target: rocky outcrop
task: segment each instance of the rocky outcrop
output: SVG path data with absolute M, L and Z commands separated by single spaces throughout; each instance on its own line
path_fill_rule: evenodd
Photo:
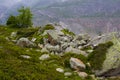
M 57 54 L 62 53 L 68 53 L 71 52 L 69 53 L 81 54 L 86 56 L 87 55 L 86 52 L 85 52 L 79 49 L 82 47 L 82 46 L 87 44 L 90 39 L 87 35 L 81 35 L 83 34 L 74 36 L 68 35 L 67 35 L 61 32 L 62 31 L 52 30 L 47 30 L 41 35 L 48 35 L 48 37 L 46 38 L 44 38 L 44 48 L 41 50 L 43 51 L 43 49 L 46 49 L 48 50 L 48 52 L 56 54 L 54 53 L 59 53 Z
M 108 36 L 108 34 L 103 36 L 98 39 L 95 39 L 97 40 L 93 43 L 91 44 L 94 44 L 96 47 L 98 44 L 105 43 L 108 41 L 110 41 L 114 44 L 110 47 L 108 47 L 107 52 L 105 54 L 105 59 L 103 63 L 102 62 L 102 66 L 101 69 L 95 69 L 94 71 L 97 76 L 103 76 L 107 77 L 120 75 L 120 45 L 119 36 L 116 34 L 112 34 L 114 33 L 110 34 Z M 101 51 L 101 54 L 105 52 L 106 51 Z M 99 56 L 99 57 L 103 57 L 101 56 L 103 55 Z M 97 46 L 96 48 L 98 48 Z M 97 63 L 97 60 L 96 61 Z

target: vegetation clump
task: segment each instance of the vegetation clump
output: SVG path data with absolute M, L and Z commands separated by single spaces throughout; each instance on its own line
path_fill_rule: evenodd
M 63 33 L 67 35 L 68 33 L 68 35 L 75 36 L 75 34 L 67 29 L 64 29 L 60 31 L 64 32 Z
M 8 19 L 6 25 L 10 26 L 11 27 L 18 28 L 22 28 L 31 27 L 33 23 L 32 22 L 32 14 L 29 8 L 26 8 L 22 7 L 22 8 L 18 10 L 19 14 L 20 15 L 16 16 L 11 15 Z
M 100 44 L 94 48 L 94 51 L 88 55 L 88 61 L 90 62 L 93 69 L 98 70 L 102 68 L 102 65 L 105 59 L 106 59 L 106 55 L 107 51 L 113 44 L 114 43 L 110 41 L 105 43 Z

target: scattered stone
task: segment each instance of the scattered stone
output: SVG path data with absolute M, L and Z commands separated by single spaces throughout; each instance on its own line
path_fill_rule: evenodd
M 72 75 L 72 73 L 70 72 L 65 72 L 64 75 L 65 76 L 67 77 Z
M 43 48 L 43 45 L 42 44 L 38 44 L 39 49 L 40 48 Z
M 92 53 L 94 51 L 92 50 L 87 50 L 88 53 Z
M 69 47 L 64 51 L 67 53 L 68 53 L 71 52 L 69 53 L 81 54 L 86 56 L 87 55 L 86 52 L 80 50 L 72 47 L 71 46 Z
M 22 47 L 35 47 L 35 44 L 32 42 L 27 39 L 29 38 L 21 38 L 17 41 L 17 45 L 21 46 Z
M 46 44 L 45 46 L 47 50 L 49 50 L 51 52 L 60 52 L 60 46 L 59 45 L 53 46 L 49 44 Z
M 79 46 L 78 49 L 82 49 L 82 46 Z
M 61 46 L 62 50 L 65 50 L 68 46 L 69 48 L 69 44 L 67 43 L 62 43 Z
M 64 70 L 61 68 L 58 68 L 55 70 L 61 73 L 64 73 Z
M 45 47 L 43 48 L 42 48 L 41 52 L 44 53 L 45 52 L 49 53 L 49 52 Z
M 74 57 L 70 58 L 70 64 L 71 68 L 82 71 L 86 68 L 85 64 L 80 60 L 76 58 L 72 58 Z
M 36 40 L 36 38 L 32 38 L 32 40 L 30 41 L 35 42 Z
M 88 66 L 91 67 L 91 64 L 89 62 L 85 64 Z
M 10 36 L 12 37 L 16 37 L 17 36 L 17 32 L 12 32 Z
M 48 54 L 44 54 L 40 57 L 38 58 L 41 60 L 46 60 L 51 57 L 50 56 L 49 54 Z
M 16 40 L 10 40 L 15 43 L 18 41 Z
M 89 75 L 85 72 L 77 72 L 80 77 L 85 78 Z
M 20 56 L 26 59 L 30 59 L 31 57 L 27 55 L 22 55 Z

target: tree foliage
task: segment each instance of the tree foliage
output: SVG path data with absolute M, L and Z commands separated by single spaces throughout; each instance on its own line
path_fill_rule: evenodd
M 26 8 L 22 7 L 22 8 L 18 10 L 19 14 L 20 15 L 16 16 L 11 15 L 8 19 L 6 24 L 12 27 L 16 27 L 23 28 L 32 26 L 32 16 L 33 16 L 29 8 Z

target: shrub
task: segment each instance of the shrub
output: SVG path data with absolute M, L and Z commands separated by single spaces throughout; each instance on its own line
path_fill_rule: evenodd
M 67 29 L 63 29 L 62 32 L 65 34 L 72 35 L 70 36 L 75 36 L 75 34 Z
M 102 65 L 105 59 L 106 59 L 106 56 L 107 50 L 114 44 L 110 41 L 105 43 L 100 44 L 94 48 L 94 51 L 88 55 L 88 61 L 90 62 L 93 69 L 101 69 L 102 67 Z
M 52 24 L 49 24 L 45 25 L 45 27 L 43 27 L 43 30 L 54 30 L 55 28 Z

